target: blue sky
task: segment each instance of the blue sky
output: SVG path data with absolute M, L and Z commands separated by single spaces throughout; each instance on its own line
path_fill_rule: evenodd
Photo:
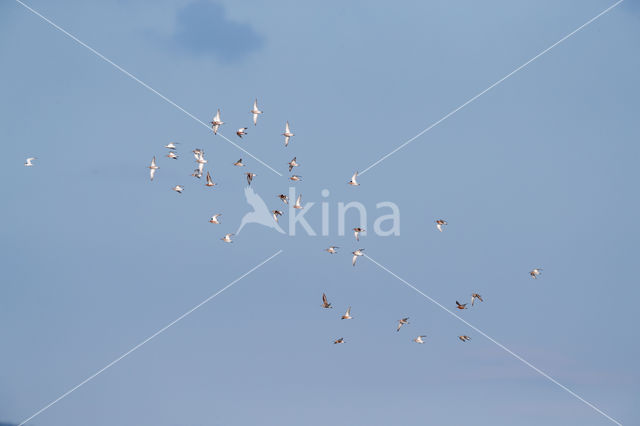
M 0 68 L 2 167 L 0 326 L 0 422 L 16 424 L 281 248 L 283 253 L 157 338 L 33 420 L 31 425 L 289 425 L 352 424 L 603 425 L 612 423 L 365 259 L 352 269 L 350 251 L 361 246 L 373 258 L 448 307 L 477 290 L 486 302 L 460 315 L 622 423 L 640 423 L 637 323 L 634 304 L 640 295 L 635 267 L 638 250 L 638 139 L 640 6 L 629 0 L 361 177 L 358 189 L 345 184 L 354 170 L 361 170 L 613 3 L 606 1 L 416 1 L 395 5 L 379 2 L 105 2 L 89 1 L 49 2 L 34 0 L 30 5 L 207 123 L 219 107 L 226 123 L 221 132 L 285 174 L 279 177 L 12 1 L 0 3 Z M 286 162 L 297 155 L 303 200 L 322 202 L 321 190 L 330 189 L 332 236 L 288 236 L 249 224 L 231 245 L 218 240 L 225 232 L 234 232 L 246 211 L 243 170 L 259 174 L 252 185 L 272 209 L 281 206 L 275 196 L 288 190 Z M 365 236 L 360 243 L 336 235 L 336 204 L 356 200 L 369 207 L 371 228 L 377 202 L 392 201 L 402 209 L 400 237 Z M 189 150 L 203 147 L 219 187 L 209 192 L 190 175 L 194 165 Z M 256 128 L 251 127 L 249 109 L 256 96 L 265 112 Z M 168 141 L 181 142 L 179 161 L 162 158 Z M 155 154 L 161 167 L 154 182 L 149 182 L 147 164 Z M 280 135 L 288 119 L 296 135 L 287 149 Z M 544 276 L 533 282 L 526 273 L 535 266 L 544 267 Z M 441 216 L 450 222 L 445 232 L 438 233 L 432 221 Z M 323 291 L 337 308 L 330 311 L 319 308 Z M 396 319 L 409 315 L 412 324 L 395 333 Z M 320 226 L 319 205 L 308 212 L 309 221 Z M 209 215 L 222 210 L 222 225 L 208 224 Z M 251 128 L 242 142 L 232 132 L 243 125 Z M 337 318 L 350 304 L 354 320 L 346 322 Z M 343 248 L 334 257 L 321 250 L 333 244 Z M 410 342 L 416 334 L 429 335 L 424 346 Z M 28 156 L 39 157 L 35 168 L 22 167 Z M 178 183 L 187 187 L 181 196 L 169 190 Z M 230 165 L 242 156 L 247 170 Z M 471 343 L 458 342 L 460 333 L 472 336 Z M 338 336 L 348 340 L 343 346 L 330 344 Z

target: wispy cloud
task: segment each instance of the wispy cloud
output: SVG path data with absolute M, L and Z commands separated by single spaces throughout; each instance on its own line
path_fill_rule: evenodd
M 229 63 L 241 61 L 246 55 L 259 50 L 264 46 L 265 41 L 264 37 L 256 32 L 249 24 L 233 21 L 226 16 L 226 10 L 222 5 L 205 0 L 198 0 L 177 11 L 176 19 L 176 28 L 172 37 L 173 45 L 190 54 L 205 56 L 211 56 L 221 61 Z

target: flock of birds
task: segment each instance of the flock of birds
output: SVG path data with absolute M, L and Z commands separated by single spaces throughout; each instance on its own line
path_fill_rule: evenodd
M 201 179 L 204 174 L 204 168 L 207 163 L 203 150 L 197 148 L 192 151 L 196 162 L 196 167 L 191 176 Z M 219 108 L 216 114 L 210 123 L 216 136 L 219 130 L 224 123 L 221 118 L 221 112 Z M 168 149 L 167 158 L 177 160 L 179 157 L 176 142 L 171 142 L 163 147 Z M 250 112 L 255 127 L 259 117 L 264 112 L 259 109 L 257 99 L 256 99 Z M 287 120 L 283 134 L 285 147 L 289 145 L 290 140 L 294 135 Z M 150 181 L 154 180 L 155 175 L 159 168 L 154 155 L 148 168 L 150 172 Z M 364 256 L 364 248 L 359 248 L 352 252 L 352 264 L 355 268 L 358 257 Z M 214 182 L 209 170 L 207 171 L 205 187 L 213 188 L 218 184 Z M 448 223 L 442 219 L 436 219 L 435 223 L 438 231 L 443 232 Z M 405 317 L 398 320 L 396 331 L 399 332 L 403 326 L 409 324 L 409 317 Z M 482 295 L 472 292 L 470 301 L 472 308 L 476 301 L 483 302 Z M 332 304 L 328 302 L 327 295 L 322 293 L 322 308 L 328 309 L 332 308 Z M 236 135 L 241 139 L 248 134 L 247 127 L 237 128 Z M 367 231 L 361 227 L 353 228 L 355 240 L 359 242 L 360 234 Z M 532 278 L 537 279 L 541 274 L 542 268 L 535 268 L 528 273 Z M 347 183 L 352 186 L 360 186 L 357 180 L 358 174 L 357 170 Z M 249 187 L 257 175 L 251 172 L 245 172 L 246 180 Z M 288 164 L 288 170 L 290 174 L 294 168 L 299 166 L 296 156 Z M 223 214 L 217 213 L 211 216 L 209 222 L 213 224 L 220 224 L 219 218 Z M 344 314 L 340 318 L 344 320 L 354 319 L 351 315 L 351 306 L 349 306 Z M 294 209 L 303 209 L 301 202 L 302 194 L 299 194 L 293 206 Z M 274 220 L 278 223 L 278 217 L 283 215 L 283 211 L 275 209 L 271 211 Z M 289 196 L 280 193 L 277 197 L 286 205 L 290 204 Z M 224 235 L 221 240 L 226 243 L 232 243 L 233 232 Z M 32 167 L 37 157 L 30 157 L 25 160 L 24 166 Z M 427 335 L 418 335 L 412 341 L 422 345 Z M 339 246 L 331 246 L 324 250 L 331 254 L 337 254 Z M 179 184 L 174 186 L 172 190 L 180 194 L 184 191 L 184 186 Z M 467 309 L 467 303 L 456 302 L 456 308 L 462 310 Z M 457 338 L 464 343 L 472 339 L 468 335 L 461 335 Z M 302 180 L 301 176 L 293 174 L 288 180 L 297 182 Z M 241 158 L 232 164 L 237 167 L 245 167 Z M 332 342 L 336 344 L 345 343 L 345 339 L 341 337 Z

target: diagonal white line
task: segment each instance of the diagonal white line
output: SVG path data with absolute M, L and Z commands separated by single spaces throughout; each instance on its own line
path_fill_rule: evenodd
M 520 361 L 541 375 L 567 392 L 593 409 L 615 424 L 622 426 L 622 424 L 614 419 L 598 408 L 559 382 L 549 375 L 506 347 L 502 344 L 473 325 L 449 309 L 414 286 L 379 263 L 368 255 L 363 256 L 391 275 L 433 303 L 483 336 Z
M 224 287 L 201 302 L 153 334 L 145 339 L 135 346 L 75 386 L 27 418 L 20 422 L 18 426 L 22 426 L 68 396 L 75 391 L 138 349 L 192 313 L 241 280 L 274 258 L 284 251 L 280 250 L 248 271 L 237 278 Z
M 521 65 L 511 72 L 500 79 L 453 110 L 399 146 L 389 153 L 385 155 L 358 174 L 362 175 L 386 159 L 441 123 L 494 88 L 536 60 L 596 20 L 610 11 L 625 0 L 620 0 L 615 3 L 585 23 L 568 34 Z
M 88 45 L 53 22 L 20 0 L 14 0 L 18 3 L 79 44 L 86 48 L 97 56 L 123 73 L 179 110 L 197 122 L 213 131 L 208 124 L 198 118 L 141 80 Z M 254 155 L 226 137 L 218 131 L 218 135 L 238 149 L 245 153 L 252 158 L 278 175 L 283 176 L 282 174 Z

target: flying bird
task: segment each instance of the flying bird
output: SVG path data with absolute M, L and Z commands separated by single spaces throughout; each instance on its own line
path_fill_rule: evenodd
M 324 308 L 332 308 L 331 303 L 328 302 L 327 298 L 325 293 L 323 293 L 322 298 L 323 303 L 322 306 Z
M 542 269 L 540 268 L 534 268 L 533 270 L 529 272 L 530 276 L 535 279 L 537 279 L 538 276 L 541 275 Z
M 445 220 L 439 219 L 435 221 L 437 229 L 441 232 L 443 232 L 443 227 L 448 224 Z
M 153 181 L 156 170 L 159 168 L 156 164 L 156 161 L 155 156 L 154 156 L 151 163 L 148 167 L 150 170 L 150 180 Z M 30 159 L 27 159 L 28 163 Z
M 302 180 L 301 176 L 296 175 L 292 175 L 289 179 L 292 181 L 300 181 Z
M 250 172 L 246 172 L 245 175 L 247 176 L 247 180 L 249 187 L 253 179 L 256 175 L 256 174 Z
M 295 135 L 290 131 L 290 127 L 288 121 L 286 123 L 285 132 L 281 135 L 285 136 L 285 146 L 289 146 L 288 145 L 290 138 L 291 137 Z
M 352 316 L 350 315 L 351 307 L 348 307 L 348 308 L 344 315 L 341 316 L 341 319 L 352 319 Z
M 202 177 L 202 173 L 203 171 L 201 165 L 199 165 L 199 167 L 193 170 L 195 171 L 190 175 L 199 179 Z
M 472 339 L 468 336 L 464 335 L 460 336 L 457 337 L 463 342 L 465 342 Z
M 212 187 L 216 185 L 217 184 L 212 181 L 212 178 L 209 171 L 208 170 L 206 177 L 207 183 L 205 185 L 208 187 Z
M 358 172 L 356 171 L 349 182 L 347 183 L 350 185 L 354 186 L 358 186 L 360 185 L 357 181 Z
M 228 233 L 230 234 L 226 234 L 221 240 L 227 243 L 231 243 L 233 242 L 231 238 L 229 238 L 235 234 L 232 233 Z
M 409 317 L 405 317 L 407 318 L 403 318 L 399 320 L 398 319 L 398 323 L 397 330 L 395 331 L 399 331 L 402 326 L 409 323 L 408 321 Z
M 298 167 L 300 165 L 296 162 L 296 158 L 298 157 L 295 157 L 288 163 L 289 167 L 289 172 L 291 172 L 294 167 Z
M 243 161 L 242 163 L 242 159 L 240 159 L 232 165 L 237 166 L 241 167 L 244 166 Z
M 239 128 L 236 132 L 237 136 L 241 137 L 247 134 L 246 131 L 249 128 L 244 127 L 243 128 Z
M 477 299 L 481 302 L 483 302 L 482 296 L 476 293 L 472 293 L 471 298 L 471 305 L 474 306 L 475 299 Z
M 30 157 L 26 159 L 24 165 L 26 167 L 31 167 L 35 164 L 31 163 L 34 161 L 32 160 L 38 159 L 35 157 Z
M 466 307 L 466 303 L 464 304 L 460 304 L 457 300 L 456 302 L 457 308 L 462 310 L 463 309 L 467 309 Z
M 295 209 L 303 209 L 303 207 L 301 205 L 301 194 L 299 194 L 293 207 Z
M 338 344 L 345 343 L 344 338 L 343 339 L 342 337 L 338 339 L 333 342 L 334 344 Z
M 421 335 L 412 340 L 417 343 L 422 344 L 424 343 L 423 338 L 424 338 L 428 337 L 425 335 Z
M 359 241 L 359 234 L 362 232 L 366 232 L 365 229 L 364 229 L 360 227 L 355 227 L 357 228 L 353 228 L 354 234 L 357 241 Z
M 172 159 L 178 159 L 178 155 L 173 151 L 171 151 L 165 156 Z
M 352 261 L 352 265 L 355 266 L 357 258 L 357 257 L 362 256 L 365 254 L 363 253 L 364 249 L 357 249 L 356 251 L 352 252 L 353 256 Z
M 274 218 L 277 223 L 278 221 L 278 216 L 282 216 L 283 212 L 278 210 L 272 210 L 272 213 Z
M 164 146 L 164 147 L 168 149 L 175 150 L 177 148 L 176 146 L 178 143 L 171 142 Z
M 220 113 L 220 109 L 218 109 L 216 115 L 210 123 L 214 132 L 216 135 L 219 128 L 225 122 L 221 121 Z
M 220 214 L 215 214 L 210 218 L 209 223 L 216 224 L 220 224 L 219 220 L 217 219 L 222 215 Z
M 338 246 L 332 246 L 324 250 L 328 252 L 331 254 L 333 254 L 337 253 Z
M 263 113 L 263 111 L 259 110 L 258 107 L 257 103 L 257 99 L 255 99 L 252 110 L 250 111 L 253 115 L 253 118 L 254 126 L 258 124 L 257 123 L 258 115 Z
M 176 185 L 176 186 L 172 188 L 175 191 L 181 194 L 184 189 L 184 187 L 180 185 Z
M 206 164 L 207 162 L 204 157 L 204 151 L 199 149 L 197 149 L 192 152 L 194 152 L 194 156 L 198 164 Z
M 288 196 L 284 194 L 279 194 L 278 197 L 282 200 L 284 204 L 288 204 L 288 200 L 289 200 Z

